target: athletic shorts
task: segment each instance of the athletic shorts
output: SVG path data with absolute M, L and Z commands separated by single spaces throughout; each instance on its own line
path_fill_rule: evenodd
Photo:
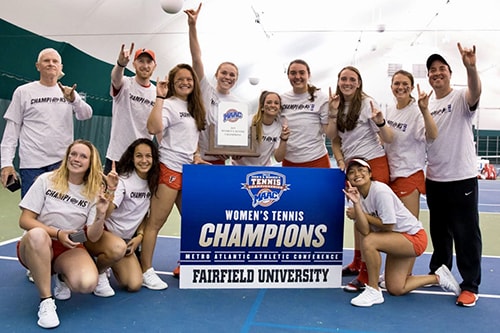
M 52 239 L 52 249 L 53 255 L 51 264 L 53 268 L 54 262 L 62 253 L 63 253 L 67 251 L 72 249 L 73 248 L 68 248 L 63 245 L 62 243 L 57 240 Z M 21 259 L 19 250 L 20 246 L 20 241 L 18 241 L 16 247 L 16 251 L 19 261 L 25 268 L 29 269 L 29 267 L 24 264 Z M 84 244 L 80 243 L 74 248 L 80 248 L 85 249 Z M 52 274 L 56 273 L 52 271 Z
M 216 160 L 207 160 L 207 162 L 211 163 L 213 165 L 225 165 L 226 163 L 226 161 L 224 160 L 218 159 Z
M 389 168 L 388 161 L 386 155 L 380 157 L 369 160 L 368 163 L 370 164 L 372 175 L 372 179 L 386 184 L 389 184 L 390 179 L 389 172 Z
M 164 184 L 173 189 L 176 190 L 180 191 L 182 188 L 182 173 L 177 172 L 168 168 L 162 163 L 160 163 L 160 173 L 159 184 Z
M 428 242 L 427 235 L 424 229 L 420 229 L 416 234 L 412 235 L 411 235 L 407 233 L 402 233 L 402 235 L 406 238 L 412 243 L 417 257 L 421 255 L 425 251 Z
M 282 166 L 287 167 L 301 167 L 322 168 L 329 168 L 331 167 L 330 160 L 328 154 L 325 154 L 324 156 L 318 159 L 312 161 L 300 163 L 296 163 L 289 161 L 285 159 L 282 162 Z
M 391 188 L 398 197 L 404 197 L 412 193 L 416 189 L 420 194 L 425 194 L 425 177 L 424 172 L 421 170 L 413 174 L 408 177 L 401 177 L 397 178 L 389 184 Z

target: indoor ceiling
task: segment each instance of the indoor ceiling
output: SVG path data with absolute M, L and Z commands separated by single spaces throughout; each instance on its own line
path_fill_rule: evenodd
M 410 72 L 422 65 L 431 53 L 442 53 L 450 64 L 453 71 L 452 82 L 459 88 L 466 83 L 465 71 L 455 43 L 460 42 L 465 46 L 477 48 L 478 66 L 484 86 L 481 107 L 485 110 L 483 120 L 491 127 L 490 113 L 500 126 L 499 106 L 500 96 L 500 68 L 498 62 L 500 58 L 500 24 L 494 0 L 480 0 L 473 2 L 462 0 L 356 0 L 346 1 L 322 0 L 205 0 L 203 4 L 198 22 L 199 37 L 207 76 L 212 76 L 218 64 L 223 61 L 234 61 L 240 68 L 240 79 L 235 92 L 246 99 L 255 100 L 262 89 L 282 92 L 290 87 L 285 74 L 286 67 L 291 60 L 301 58 L 308 62 L 312 72 L 311 82 L 325 91 L 335 85 L 337 73 L 344 65 L 355 65 L 361 70 L 365 91 L 381 103 L 392 103 L 388 74 L 389 64 L 397 64 Z M 165 76 L 174 65 L 181 62 L 190 63 L 186 13 L 168 14 L 161 9 L 160 0 L 85 0 L 79 1 L 57 0 L 46 1 L 32 0 L 2 1 L 0 14 L 1 18 L 20 27 L 48 38 L 69 43 L 94 57 L 113 64 L 116 60 L 121 44 L 150 48 L 157 53 L 158 66 L 154 76 Z M 201 1 L 185 0 L 183 9 L 196 8 Z M 424 77 L 417 79 L 423 90 L 430 90 Z M 257 77 L 261 81 L 256 85 L 250 85 L 248 77 Z

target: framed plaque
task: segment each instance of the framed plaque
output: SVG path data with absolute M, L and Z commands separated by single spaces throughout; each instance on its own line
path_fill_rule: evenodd
M 251 123 L 248 112 L 248 105 L 244 103 L 223 102 L 219 104 L 216 124 L 211 124 L 208 129 L 209 131 L 209 148 L 205 155 L 212 155 L 243 156 L 256 157 L 261 154 L 256 150 L 258 145 L 255 126 L 249 126 Z

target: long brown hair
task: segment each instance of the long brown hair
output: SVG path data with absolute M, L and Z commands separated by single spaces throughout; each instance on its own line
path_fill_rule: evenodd
M 359 118 L 363 99 L 368 96 L 363 92 L 363 88 L 361 75 L 358 69 L 352 66 L 347 66 L 342 68 L 338 74 L 338 80 L 340 80 L 341 75 L 344 70 L 349 70 L 353 71 L 357 75 L 360 85 L 349 104 L 347 114 L 343 114 L 346 103 L 344 96 L 340 90 L 338 82 L 337 83 L 336 94 L 340 96 L 339 111 L 339 116 L 337 122 L 337 127 L 339 131 L 343 132 L 346 130 L 350 131 L 354 129 Z
M 193 117 L 196 123 L 198 130 L 201 131 L 205 129 L 206 123 L 206 113 L 205 108 L 202 97 L 200 87 L 199 80 L 195 72 L 191 66 L 187 64 L 179 64 L 170 70 L 168 77 L 168 91 L 166 97 L 168 98 L 174 96 L 175 92 L 175 88 L 174 83 L 175 76 L 181 69 L 185 69 L 189 71 L 192 75 L 193 79 L 193 91 L 188 95 L 187 100 L 188 106 L 187 106 L 189 114 Z
M 160 172 L 159 157 L 159 152 L 157 146 L 148 138 L 139 138 L 130 144 L 122 155 L 116 166 L 116 170 L 119 175 L 129 176 L 135 169 L 134 160 L 135 148 L 142 144 L 149 146 L 151 150 L 152 160 L 152 164 L 150 169 L 147 174 L 147 180 L 149 189 L 152 195 L 155 195 L 158 187 L 159 176 Z

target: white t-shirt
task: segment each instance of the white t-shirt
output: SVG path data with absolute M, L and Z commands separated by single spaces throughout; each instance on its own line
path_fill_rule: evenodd
M 370 100 L 373 100 L 374 105 L 378 105 L 375 101 L 370 98 L 363 98 L 359 118 L 354 129 L 349 131 L 345 130 L 344 132 L 338 131 L 338 134 L 341 139 L 341 149 L 345 160 L 355 157 L 362 157 L 368 160 L 384 156 L 385 152 L 378 136 L 380 130 L 371 118 L 372 114 Z M 347 114 L 349 105 L 346 105 L 342 114 Z
M 271 165 L 271 159 L 274 154 L 274 152 L 278 147 L 280 143 L 280 137 L 282 128 L 281 123 L 276 119 L 271 125 L 267 125 L 263 124 L 262 129 L 263 131 L 260 143 L 257 143 L 258 145 L 257 151 L 261 154 L 257 157 L 243 157 L 237 160 L 233 160 L 233 165 L 254 166 L 267 166 Z
M 54 189 L 50 178 L 55 172 L 48 172 L 39 176 L 21 201 L 19 207 L 26 209 L 38 214 L 37 220 L 48 226 L 64 230 L 80 230 L 86 225 L 88 226 L 94 223 L 96 215 L 96 205 L 95 201 L 90 201 L 80 193 L 85 185 L 76 185 L 69 183 L 69 191 L 65 194 L 61 194 Z
M 325 141 L 326 136 L 323 130 L 323 126 L 328 124 L 328 96 L 320 91 L 315 91 L 315 101 L 309 101 L 310 93 L 296 94 L 291 90 L 281 95 L 282 105 L 282 110 L 281 115 L 285 118 L 290 131 L 290 135 L 287 144 L 287 149 L 285 159 L 294 163 L 303 163 L 316 160 L 324 156 L 327 152 Z
M 416 102 L 414 101 L 399 111 L 395 105 L 388 107 L 386 113 L 386 118 L 388 125 L 392 128 L 394 135 L 393 143 L 383 143 L 388 160 L 390 171 L 391 182 L 400 177 L 408 177 L 420 170 L 423 170 L 425 166 L 426 144 L 425 125 L 423 116 Z
M 137 83 L 135 77 L 124 77 L 122 86 L 117 95 L 113 96 L 113 88 L 111 85 L 111 96 L 113 97 L 112 112 L 112 121 L 110 139 L 106 155 L 107 159 L 118 161 L 129 145 L 135 140 L 139 138 L 148 138 L 152 140 L 153 136 L 148 133 L 147 126 L 147 120 L 155 102 L 156 94 L 156 87 L 152 84 L 148 87 L 144 87 Z
M 202 159 L 209 161 L 217 160 L 217 156 L 205 155 L 205 154 L 209 149 L 209 129 L 210 125 L 215 125 L 217 122 L 217 116 L 220 103 L 225 102 L 240 103 L 242 102 L 241 98 L 232 94 L 219 94 L 216 90 L 209 82 L 205 75 L 200 81 L 200 87 L 206 111 L 206 128 L 200 134 L 199 141 L 200 151 Z
M 151 191 L 150 192 L 147 180 L 140 178 L 134 170 L 128 177 L 120 176 L 118 185 L 115 194 L 113 202 L 116 207 L 111 214 L 105 221 L 105 225 L 108 231 L 124 239 L 131 239 L 137 228 L 141 223 L 146 215 L 150 206 Z
M 416 234 L 419 230 L 423 229 L 423 225 L 404 205 L 401 201 L 394 193 L 390 187 L 383 183 L 376 181 L 372 181 L 368 194 L 366 198 L 361 197 L 361 204 L 364 212 L 365 212 L 372 216 L 380 218 L 383 224 L 393 224 L 393 232 L 405 232 L 411 235 Z M 373 231 L 378 231 L 376 227 L 369 225 Z
M 39 168 L 53 164 L 62 160 L 67 148 L 74 140 L 73 112 L 78 120 L 90 119 L 92 115 L 92 109 L 76 92 L 74 102 L 70 103 L 64 98 L 61 90 L 57 85 L 50 87 L 42 85 L 38 80 L 21 86 L 14 91 L 11 103 L 5 113 L 4 118 L 8 120 L 1 145 L 1 167 L 11 166 L 15 155 L 17 145 L 19 140 L 19 152 L 20 168 Z
M 440 99 L 436 99 L 432 96 L 429 102 L 429 109 L 436 123 L 438 130 L 438 137 L 427 145 L 427 157 L 428 161 L 426 177 L 435 181 L 455 181 L 477 177 L 476 164 L 476 157 L 472 127 L 475 111 L 471 111 L 465 97 L 466 89 L 460 90 L 453 90 L 446 96 Z
M 163 136 L 159 148 L 161 162 L 170 169 L 181 173 L 183 164 L 192 164 L 194 154 L 197 149 L 200 132 L 197 127 L 194 119 L 189 113 L 187 107 L 187 102 L 175 97 L 170 97 L 164 101 L 162 110 Z

